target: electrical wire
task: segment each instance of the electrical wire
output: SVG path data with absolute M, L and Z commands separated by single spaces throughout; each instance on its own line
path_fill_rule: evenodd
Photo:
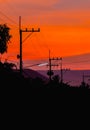
M 7 18 L 9 21 L 17 25 L 16 21 L 15 21 L 10 18 L 5 14 L 1 11 L 0 10 L 0 14 Z

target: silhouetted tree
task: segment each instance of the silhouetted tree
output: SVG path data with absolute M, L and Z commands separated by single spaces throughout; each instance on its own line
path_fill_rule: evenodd
M 9 44 L 10 39 L 12 36 L 10 34 L 10 28 L 5 24 L 0 24 L 0 53 L 3 54 L 5 52 L 7 52 L 8 42 Z
M 52 76 L 54 77 L 52 78 L 54 83 L 59 84 L 59 79 L 60 79 L 59 75 L 54 75 L 56 76 Z
M 10 63 L 7 62 L 3 63 L 4 69 L 9 70 L 7 71 L 12 70 L 13 70 L 13 68 L 17 69 L 17 67 L 14 63 Z

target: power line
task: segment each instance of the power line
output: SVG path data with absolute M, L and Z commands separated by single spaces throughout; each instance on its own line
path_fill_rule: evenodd
M 34 32 L 31 32 L 22 42 L 24 43 L 32 34 Z
M 41 52 L 45 52 L 42 47 L 43 46 L 39 44 L 42 43 L 39 38 L 39 36 L 38 38 L 36 32 L 35 35 L 37 45 L 35 45 L 35 48 L 37 52 L 39 55 L 39 57 L 43 57 L 43 54 L 45 54 Z
M 17 25 L 18 25 L 15 21 L 10 18 L 5 14 L 1 11 L 0 10 L 0 14 L 7 18 L 8 20 Z
M 43 45 L 48 51 L 51 50 L 47 44 L 47 42 L 45 38 L 43 33 L 41 32 L 40 34 L 42 38 L 43 40 L 44 38 Z

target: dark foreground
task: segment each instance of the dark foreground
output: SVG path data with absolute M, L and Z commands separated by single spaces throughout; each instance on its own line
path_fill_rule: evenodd
M 85 98 L 90 99 L 90 88 L 84 87 L 83 86 L 77 87 L 68 86 L 67 84 L 62 84 L 58 83 L 58 84 L 54 82 L 50 83 L 44 84 L 45 83 L 39 80 L 41 79 L 36 79 L 32 80 L 28 79 L 24 79 L 23 77 L 17 77 L 19 78 L 15 77 L 11 76 L 12 77 L 7 77 L 3 79 L 4 78 L 0 78 L 0 92 L 2 96 L 2 98 L 4 97 L 8 98 L 9 97 L 12 99 L 20 98 L 21 99 L 26 99 L 28 100 L 32 98 L 34 99 L 37 98 L 45 99 L 50 98 L 55 99 L 53 98 L 60 100 L 58 99 L 62 100 L 65 99 L 67 100 L 69 98 L 76 98 L 76 99 L 80 98 L 85 99 Z
M 90 89 L 86 88 L 75 88 L 63 85 L 62 87 L 59 83 L 59 86 L 54 84 L 54 86 L 49 84 L 42 86 L 41 82 L 36 83 L 36 81 L 32 82 L 34 83 L 28 82 L 28 81 L 21 78 L 22 79 L 16 80 L 18 79 L 12 79 L 13 82 L 10 82 L 11 80 L 10 81 L 6 79 L 1 86 L 0 90 L 1 100 L 1 104 L 0 102 L 1 107 L 1 111 L 3 114 L 2 119 L 4 118 L 7 122 L 9 119 L 7 118 L 10 118 L 10 126 L 12 122 L 14 127 L 18 124 L 23 127 L 24 124 L 26 120 L 26 122 L 29 126 L 30 127 L 38 127 L 38 124 L 40 127 L 42 123 L 43 124 L 43 128 L 48 127 L 49 124 L 51 129 L 51 127 L 55 122 L 59 124 L 60 127 L 62 123 L 60 123 L 59 118 L 65 125 L 65 121 L 72 121 L 73 118 L 75 121 L 74 117 L 78 118 L 79 114 L 80 115 L 82 116 L 82 120 L 84 119 L 83 116 L 88 116 L 88 115 L 90 111 L 89 107 L 90 105 Z M 26 127 L 28 125 L 25 125 L 25 129 Z M 48 121 L 48 126 L 47 124 Z M 56 124 L 55 127 L 56 129 Z M 51 125 L 50 123 L 51 121 Z
M 48 105 L 52 104 L 56 104 L 60 106 L 60 104 L 67 104 L 67 108 L 68 107 L 68 103 L 73 104 L 79 103 L 80 104 L 86 104 L 84 103 L 89 102 L 88 105 L 90 102 L 90 90 L 89 86 L 87 87 L 83 82 L 82 85 L 79 87 L 74 87 L 70 86 L 67 84 L 62 84 L 58 82 L 57 78 L 56 78 L 50 83 L 46 83 L 39 78 L 34 79 L 28 78 L 26 78 L 22 76 L 18 73 L 11 70 L 8 70 L 10 71 L 4 69 L 4 70 L 0 72 L 0 90 L 1 100 L 4 104 L 6 103 L 10 105 L 20 106 L 20 104 L 26 106 L 33 106 L 37 103 L 36 108 L 39 103 L 45 105 L 48 107 Z
M 75 122 L 74 126 L 76 126 L 76 122 L 79 116 L 82 117 L 83 122 L 87 119 L 83 116 L 88 116 L 90 112 L 90 107 L 89 109 L 90 103 L 90 88 L 89 88 L 83 84 L 78 88 L 79 87 L 74 87 L 59 83 L 56 79 L 51 83 L 45 83 L 40 79 L 39 78 L 35 79 L 29 79 L 25 78 L 18 73 L 13 73 L 11 69 L 11 71 L 3 70 L 4 71 L 0 71 L 0 103 L 1 115 L 2 113 L 1 119 L 3 123 L 3 128 L 5 125 L 8 129 L 8 127 L 19 128 L 23 127 L 25 123 L 25 130 L 27 126 L 27 123 L 30 129 L 31 127 L 31 129 L 35 127 L 40 128 L 40 126 L 46 127 L 47 128 L 45 129 L 50 128 L 50 130 L 52 125 L 52 128 L 56 120 L 61 128 L 61 121 L 65 124 L 64 125 L 63 128 L 65 125 L 66 127 L 65 122 L 69 121 L 70 127 L 71 125 L 71 121 L 75 120 Z M 54 129 L 56 129 L 56 124 Z M 76 121 L 75 119 L 76 116 Z M 49 125 L 50 127 L 47 126 Z
M 40 88 L 40 87 L 31 88 L 27 86 L 16 86 L 8 87 L 10 86 L 4 87 L 4 85 L 2 89 L 1 87 L 0 93 L 2 101 L 4 99 L 10 101 L 10 99 L 13 103 L 16 99 L 18 103 L 19 99 L 21 103 L 23 101 L 29 102 L 34 100 L 35 101 L 40 101 L 44 102 L 45 100 L 47 101 L 51 100 L 49 101 L 55 101 L 56 99 L 56 103 L 58 101 L 70 101 L 75 100 L 84 102 L 85 100 L 90 102 L 90 89 L 84 88 L 71 88 L 73 87 L 67 88 L 63 88 L 63 86 L 59 88 L 47 88 L 49 87 L 42 88 L 44 87 Z

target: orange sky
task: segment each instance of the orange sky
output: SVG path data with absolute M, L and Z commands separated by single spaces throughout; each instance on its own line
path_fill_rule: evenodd
M 8 52 L 6 56 L 9 59 L 17 59 L 16 57 L 19 52 L 19 16 L 21 16 L 22 20 L 22 29 L 28 28 L 29 29 L 33 28 L 37 29 L 39 27 L 41 31 L 37 33 L 33 33 L 23 44 L 23 59 L 25 59 L 30 60 L 28 59 L 46 58 L 48 57 L 49 49 L 51 50 L 51 56 L 55 56 L 60 57 L 69 56 L 87 53 L 90 53 L 90 1 L 86 0 L 48 0 L 43 1 L 41 0 L 22 0 L 20 1 L 16 0 L 10 1 L 12 0 L 0 0 L 0 23 L 7 23 L 7 24 L 11 29 L 11 33 L 13 37 L 12 36 L 11 42 L 8 47 Z M 28 33 L 23 33 L 23 40 L 30 34 Z

